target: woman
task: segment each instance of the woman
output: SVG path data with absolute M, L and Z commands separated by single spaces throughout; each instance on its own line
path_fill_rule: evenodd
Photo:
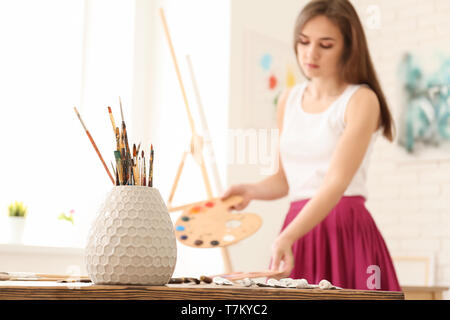
M 365 290 L 372 289 L 401 291 L 391 258 L 382 236 L 364 204 L 367 197 L 366 178 L 370 154 L 375 140 L 380 133 L 389 140 L 393 142 L 393 121 L 374 69 L 369 53 L 364 31 L 355 9 L 348 0 L 313 0 L 304 7 L 297 18 L 294 35 L 294 48 L 301 71 L 308 80 L 284 91 L 279 100 L 277 114 L 280 133 L 280 151 L 279 168 L 277 173 L 257 183 L 235 185 L 229 188 L 222 197 L 224 199 L 232 195 L 242 195 L 243 201 L 234 209 L 243 210 L 252 199 L 271 200 L 289 195 L 291 203 L 280 233 L 272 247 L 271 270 L 284 271 L 281 277 L 304 278 L 309 282 L 317 284 L 321 279 L 327 279 L 334 285 L 344 288 Z

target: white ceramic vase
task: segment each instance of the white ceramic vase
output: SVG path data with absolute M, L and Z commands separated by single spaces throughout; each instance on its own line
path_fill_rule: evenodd
M 165 285 L 169 281 L 174 272 L 177 254 L 176 240 L 173 225 L 167 208 L 158 190 L 154 188 L 142 186 L 115 186 L 107 195 L 98 212 L 97 216 L 90 229 L 85 252 L 85 262 L 88 275 L 95 284 Z
M 19 244 L 22 243 L 23 239 L 24 232 L 26 219 L 23 217 L 8 216 L 8 221 L 9 227 L 8 225 L 9 239 L 9 243 Z

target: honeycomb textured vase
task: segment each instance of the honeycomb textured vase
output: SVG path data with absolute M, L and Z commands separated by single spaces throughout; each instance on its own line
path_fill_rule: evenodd
M 141 186 L 114 186 L 100 207 L 95 220 L 90 228 L 85 253 L 85 260 L 87 273 L 94 284 L 125 284 L 148 285 L 164 285 L 171 279 L 176 263 L 177 251 L 173 225 L 167 208 L 158 190 L 154 188 Z

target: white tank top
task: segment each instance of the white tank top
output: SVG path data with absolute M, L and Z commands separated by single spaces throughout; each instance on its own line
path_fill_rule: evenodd
M 345 129 L 344 117 L 346 108 L 351 97 L 362 84 L 356 85 L 349 85 L 341 95 L 323 112 L 314 114 L 305 112 L 301 105 L 303 93 L 309 82 L 307 81 L 293 87 L 286 102 L 282 133 L 280 139 L 280 154 L 289 187 L 289 198 L 291 202 L 314 197 L 320 187 L 329 167 L 332 156 L 339 139 Z M 361 165 L 343 195 L 350 196 L 361 195 L 367 199 L 368 193 L 366 185 L 367 173 L 370 155 L 372 151 L 374 142 L 381 131 L 377 130 L 373 135 Z

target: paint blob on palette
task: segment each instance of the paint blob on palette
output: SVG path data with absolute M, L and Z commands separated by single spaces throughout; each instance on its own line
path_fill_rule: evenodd
M 242 197 L 238 196 L 233 196 L 224 200 L 217 198 L 206 201 L 192 206 L 183 211 L 183 212 L 177 220 L 175 226 L 175 233 L 178 241 L 188 246 L 200 248 L 204 248 L 225 247 L 238 242 L 248 237 L 256 232 L 262 224 L 262 220 L 258 215 L 251 213 L 232 213 L 231 208 L 242 201 Z

